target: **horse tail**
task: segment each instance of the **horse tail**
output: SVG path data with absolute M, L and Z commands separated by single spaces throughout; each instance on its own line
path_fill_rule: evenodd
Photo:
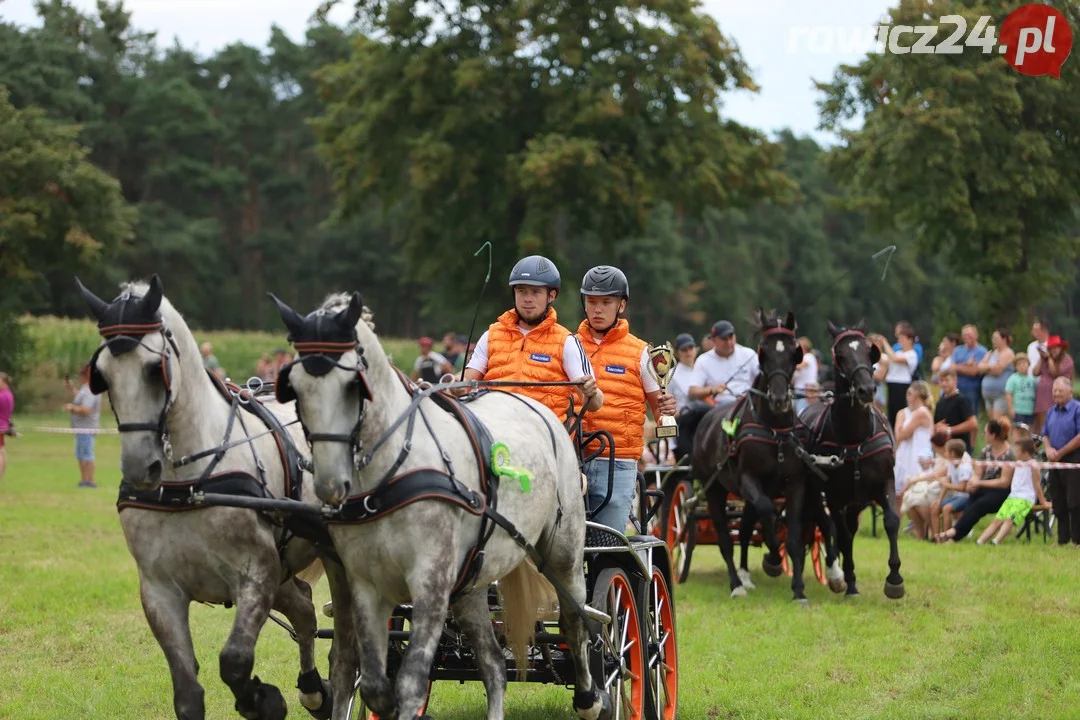
M 531 560 L 526 558 L 512 571 L 498 582 L 503 598 L 505 632 L 507 643 L 512 651 L 517 669 L 517 681 L 527 681 L 528 649 L 535 636 L 536 624 L 539 617 L 552 611 L 558 599 L 554 588 L 538 570 Z
M 320 578 L 326 573 L 321 558 L 316 558 L 314 562 L 296 574 L 296 578 L 306 583 L 313 588 Z

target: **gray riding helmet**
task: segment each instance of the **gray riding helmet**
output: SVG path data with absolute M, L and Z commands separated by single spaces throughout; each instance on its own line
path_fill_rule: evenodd
M 561 288 L 561 276 L 555 264 L 544 256 L 532 255 L 519 260 L 512 269 L 508 282 L 511 287 L 518 285 L 528 285 L 546 287 L 557 289 Z
M 600 296 L 619 296 L 629 301 L 630 297 L 628 280 L 623 272 L 615 266 L 601 265 L 592 268 L 585 275 L 582 281 L 580 290 L 583 300 L 585 295 Z

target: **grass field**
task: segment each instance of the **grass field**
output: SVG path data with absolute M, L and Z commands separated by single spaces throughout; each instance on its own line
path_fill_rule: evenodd
M 1080 653 L 1080 550 L 1011 540 L 1003 547 L 935 546 L 902 537 L 901 550 L 908 597 L 888 602 L 881 592 L 886 571 L 887 542 L 870 536 L 867 526 L 857 540 L 856 553 L 862 598 L 854 601 L 835 596 L 809 578 L 810 609 L 791 605 L 787 580 L 760 578 L 758 550 L 752 558 L 758 588 L 742 601 L 730 601 L 716 548 L 699 548 L 689 582 L 676 588 L 681 671 L 679 718 L 1063 718 L 1080 716 L 1080 676 L 1074 668 Z M 0 492 L 0 718 L 155 719 L 172 717 L 170 682 L 164 658 L 144 622 L 138 598 L 136 573 L 117 522 L 114 504 L 119 472 L 119 438 L 105 435 L 98 440 L 99 490 L 79 489 L 71 437 L 30 432 L 32 425 L 63 424 L 63 416 L 16 417 L 24 436 L 9 442 L 9 467 Z M 191 619 L 210 719 L 235 717 L 230 693 L 217 677 L 217 656 L 232 618 L 232 610 L 195 605 Z M 307 717 L 295 700 L 296 650 L 284 631 L 268 624 L 257 649 L 256 673 L 283 689 L 296 717 Z M 510 685 L 506 718 L 517 720 L 573 719 L 570 692 L 557 687 Z M 483 718 L 484 696 L 480 685 L 443 683 L 433 689 L 431 713 L 441 720 Z M 324 581 L 316 587 L 319 604 L 329 596 Z M 320 641 L 321 669 L 325 675 L 327 643 Z

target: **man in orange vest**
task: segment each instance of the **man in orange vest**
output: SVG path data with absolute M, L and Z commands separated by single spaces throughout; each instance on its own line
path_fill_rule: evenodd
M 588 410 L 597 410 L 603 403 L 603 394 L 598 388 L 588 359 L 578 339 L 568 329 L 557 323 L 557 314 L 552 305 L 561 286 L 561 277 L 554 263 L 542 256 L 533 255 L 519 261 L 510 273 L 509 284 L 514 293 L 514 308 L 503 313 L 479 339 L 464 373 L 464 380 L 540 382 L 578 381 Z M 535 399 L 553 411 L 565 425 L 567 420 L 569 399 L 575 388 L 571 386 L 523 386 L 507 390 Z
M 604 430 L 612 434 L 615 447 L 614 482 L 610 502 L 592 519 L 622 532 L 626 529 L 631 511 L 638 470 L 637 463 L 644 451 L 644 427 L 647 403 L 655 418 L 676 413 L 676 402 L 673 395 L 662 394 L 656 380 L 648 370 L 650 362 L 647 343 L 629 333 L 629 322 L 621 317 L 629 301 L 629 286 L 625 274 L 617 268 L 603 265 L 592 268 L 584 276 L 580 290 L 586 318 L 579 326 L 577 336 L 589 354 L 597 381 L 605 397 L 603 406 L 583 419 L 583 433 Z M 601 456 L 586 464 L 584 471 L 588 479 L 589 508 L 597 507 L 607 494 L 610 460 Z

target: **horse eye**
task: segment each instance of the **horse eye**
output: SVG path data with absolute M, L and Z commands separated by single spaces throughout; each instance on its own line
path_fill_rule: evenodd
M 162 367 L 160 362 L 153 362 L 146 365 L 146 372 L 149 379 L 153 381 L 163 382 L 164 379 Z

